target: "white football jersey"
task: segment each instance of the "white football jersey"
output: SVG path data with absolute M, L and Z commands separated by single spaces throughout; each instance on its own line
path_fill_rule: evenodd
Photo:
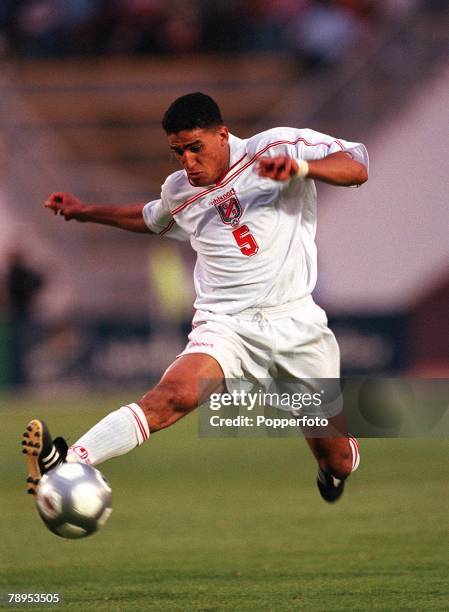
M 195 308 L 219 314 L 234 314 L 250 307 L 273 307 L 297 300 L 310 294 L 315 286 L 317 274 L 317 260 L 315 240 L 316 222 L 316 189 L 313 179 L 293 179 L 283 182 L 260 177 L 257 172 L 258 160 L 262 157 L 287 155 L 298 160 L 320 159 L 338 151 L 349 151 L 354 159 L 368 167 L 368 156 L 364 145 L 335 138 L 312 130 L 283 127 L 269 130 L 245 140 L 230 135 L 230 168 L 226 175 L 216 184 L 206 187 L 196 187 L 190 184 L 184 169 L 171 174 L 162 186 L 161 198 L 144 205 L 143 216 L 146 224 L 152 232 L 182 240 L 189 240 L 197 255 L 194 277 L 196 295 Z

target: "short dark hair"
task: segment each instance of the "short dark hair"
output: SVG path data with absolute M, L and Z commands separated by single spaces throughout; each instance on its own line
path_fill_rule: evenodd
M 170 106 L 163 116 L 162 126 L 167 134 L 174 134 L 184 130 L 191 130 L 197 128 L 209 128 L 216 127 L 223 124 L 221 112 L 216 102 L 209 96 L 200 92 L 195 92 L 177 98 Z

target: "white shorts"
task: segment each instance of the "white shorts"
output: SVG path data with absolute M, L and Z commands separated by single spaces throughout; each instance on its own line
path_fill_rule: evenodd
M 221 315 L 199 310 L 195 313 L 192 324 L 193 328 L 188 337 L 189 341 L 181 355 L 196 353 L 205 353 L 216 359 L 223 371 L 227 387 L 242 388 L 236 381 L 245 381 L 252 384 L 267 388 L 275 382 L 278 388 L 284 384 L 290 392 L 288 381 L 304 381 L 306 388 L 316 392 L 315 384 L 322 388 L 322 381 L 317 379 L 340 379 L 340 354 L 338 344 L 332 331 L 328 328 L 326 314 L 313 300 L 312 295 L 300 300 L 272 308 L 251 308 L 234 315 Z M 336 414 L 341 410 L 338 406 L 331 410 Z

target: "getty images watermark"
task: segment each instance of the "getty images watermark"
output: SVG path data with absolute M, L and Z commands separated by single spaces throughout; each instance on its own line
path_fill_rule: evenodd
M 260 427 L 276 429 L 284 429 L 288 427 L 327 427 L 329 423 L 328 418 L 299 413 L 304 410 L 311 407 L 318 408 L 323 405 L 324 390 L 315 393 L 301 392 L 291 394 L 287 393 L 267 392 L 260 390 L 253 392 L 235 389 L 230 392 L 214 393 L 210 396 L 209 407 L 211 411 L 219 411 L 224 407 L 237 408 L 246 410 L 249 414 L 239 414 L 233 417 L 214 414 L 210 415 L 209 422 L 211 427 L 242 427 L 249 428 Z M 256 410 L 262 407 L 273 407 L 289 409 L 291 416 L 270 417 L 265 414 L 255 414 Z
M 199 437 L 290 437 L 294 436 L 321 437 L 338 437 L 350 433 L 360 437 L 449 437 L 449 379 L 424 379 L 377 377 L 358 377 L 338 379 L 267 380 L 251 381 L 240 379 L 226 379 L 224 387 L 220 381 L 201 380 L 200 396 L 203 400 L 198 412 Z

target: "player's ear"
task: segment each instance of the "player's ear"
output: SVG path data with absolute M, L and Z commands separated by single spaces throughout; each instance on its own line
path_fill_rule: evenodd
M 227 143 L 229 139 L 229 132 L 227 127 L 223 125 L 224 126 L 218 126 L 217 129 L 217 133 L 220 138 L 221 144 L 227 144 Z

